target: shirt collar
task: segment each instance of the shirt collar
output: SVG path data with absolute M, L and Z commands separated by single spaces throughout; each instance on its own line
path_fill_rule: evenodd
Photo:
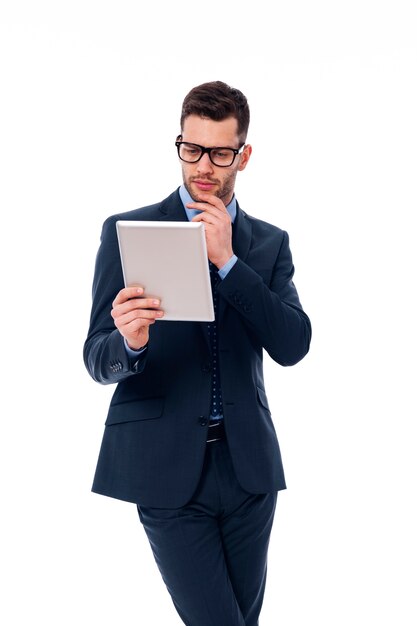
M 183 184 L 179 189 L 179 194 L 185 210 L 188 220 L 191 221 L 193 217 L 194 217 L 202 211 L 187 208 L 186 205 L 188 203 L 195 202 Z M 234 194 L 231 201 L 226 207 L 229 214 L 233 223 L 235 219 L 237 210 L 236 201 L 235 195 Z

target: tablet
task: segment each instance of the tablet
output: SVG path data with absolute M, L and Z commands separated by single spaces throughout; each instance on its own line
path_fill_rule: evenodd
M 136 221 L 118 220 L 116 226 L 122 267 L 125 286 L 139 285 L 144 288 L 146 297 L 158 297 L 161 301 L 161 308 L 165 314 L 159 321 L 169 320 L 190 321 L 214 321 L 214 312 L 204 228 L 204 224 L 199 222 Z

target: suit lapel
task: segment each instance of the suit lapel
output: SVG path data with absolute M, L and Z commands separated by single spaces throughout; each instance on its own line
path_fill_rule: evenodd
M 249 253 L 252 239 L 252 227 L 244 211 L 240 209 L 237 204 L 237 214 L 233 225 L 232 242 L 232 246 L 234 253 L 240 260 L 245 261 Z M 219 322 L 228 306 L 224 298 L 219 298 L 218 308 Z
M 159 209 L 160 213 L 160 219 L 163 221 L 188 221 L 186 213 L 177 188 L 177 190 L 161 202 Z
M 233 225 L 232 244 L 233 250 L 237 257 L 244 261 L 245 261 L 249 252 L 252 238 L 252 227 L 249 221 L 246 217 L 246 213 L 237 206 L 237 211 L 235 221 Z

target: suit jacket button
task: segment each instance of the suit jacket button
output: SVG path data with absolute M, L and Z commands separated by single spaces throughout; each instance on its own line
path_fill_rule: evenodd
M 207 418 L 203 417 L 205 416 L 200 416 L 198 421 L 201 426 L 206 426 L 208 422 Z

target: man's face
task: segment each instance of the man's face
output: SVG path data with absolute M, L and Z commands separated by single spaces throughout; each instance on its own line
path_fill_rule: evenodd
M 250 156 L 251 148 L 247 145 L 242 154 L 238 154 L 230 167 L 220 167 L 213 164 L 210 160 L 209 156 L 206 152 L 197 163 L 188 163 L 180 161 L 182 169 L 183 179 L 186 188 L 194 200 L 198 201 L 200 193 L 210 193 L 220 198 L 226 206 L 233 196 L 237 172 L 245 168 Z M 219 122 L 206 118 L 202 118 L 196 115 L 190 115 L 184 120 L 182 132 L 182 141 L 196 144 L 206 147 L 218 147 L 239 148 L 240 144 L 237 132 L 237 120 L 231 117 Z

